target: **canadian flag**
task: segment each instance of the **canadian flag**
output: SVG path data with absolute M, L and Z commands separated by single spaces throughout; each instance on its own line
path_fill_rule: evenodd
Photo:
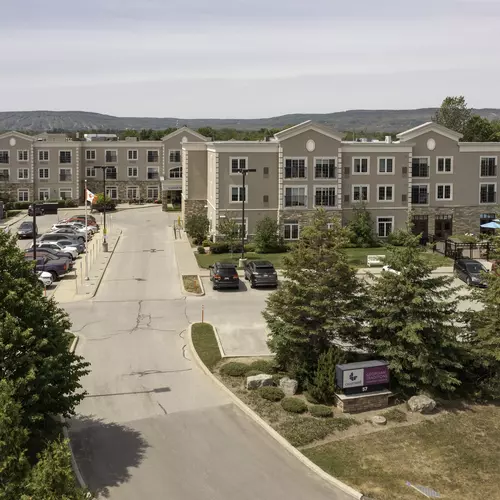
M 86 201 L 90 201 L 88 202 L 93 203 L 95 198 L 95 195 L 87 189 L 86 192 Z

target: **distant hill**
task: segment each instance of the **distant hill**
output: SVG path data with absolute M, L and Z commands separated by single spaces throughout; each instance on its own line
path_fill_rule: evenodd
M 309 120 L 327 125 L 339 131 L 374 132 L 400 132 L 427 121 L 434 115 L 436 108 L 423 108 L 412 110 L 353 110 L 323 114 L 291 114 L 269 118 L 253 119 L 197 119 L 130 117 L 119 117 L 90 112 L 76 111 L 46 111 L 0 112 L 0 131 L 16 130 L 30 132 L 38 132 L 54 130 L 74 131 L 93 130 L 106 130 L 145 129 L 162 130 L 173 127 L 186 125 L 195 129 L 207 126 L 217 129 L 228 128 L 243 130 L 257 130 L 263 128 L 279 128 Z M 500 109 L 479 109 L 474 112 L 490 119 L 500 119 Z

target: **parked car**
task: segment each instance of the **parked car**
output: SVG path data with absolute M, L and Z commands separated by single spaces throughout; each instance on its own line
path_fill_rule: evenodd
M 71 228 L 57 228 L 59 229 L 54 229 L 48 234 L 58 234 L 63 235 L 71 239 L 75 239 L 80 241 L 83 243 L 85 240 L 85 235 Z
M 97 226 L 93 225 L 87 225 L 86 227 L 84 222 L 76 221 L 70 221 L 66 222 L 70 227 L 74 227 L 82 231 L 87 230 L 88 234 L 94 235 L 93 234 L 97 232 L 98 232 L 98 230 Z
M 457 259 L 454 264 L 454 272 L 456 276 L 470 286 L 486 287 L 487 283 L 484 276 L 488 271 L 479 261 L 472 259 Z
M 38 280 L 44 287 L 48 287 L 52 285 L 53 281 L 52 276 L 49 272 L 43 271 L 38 271 L 37 274 Z
M 17 234 L 19 239 L 28 238 L 33 238 L 34 235 L 38 235 L 38 230 L 37 225 L 33 226 L 33 222 L 31 221 L 26 221 L 22 222 L 18 229 Z
M 398 275 L 401 275 L 401 272 L 394 269 L 388 265 L 384 265 L 382 268 L 383 273 L 384 272 L 387 272 Z
M 36 210 L 35 208 L 36 216 L 43 216 L 45 212 L 43 207 L 39 205 L 36 205 Z M 30 205 L 28 208 L 28 214 L 29 216 L 33 216 L 33 205 Z
M 78 221 L 84 223 L 85 223 L 85 215 L 78 215 L 62 220 L 65 222 L 69 222 Z M 90 225 L 94 225 L 98 226 L 98 223 L 94 216 L 88 214 L 87 217 L 87 224 Z
M 67 261 L 68 266 L 68 270 L 72 270 L 74 265 L 73 260 L 70 256 L 66 255 L 57 255 L 57 253 L 50 249 L 37 249 L 37 256 L 46 257 L 50 260 L 54 260 L 61 259 Z M 33 257 L 34 253 L 33 247 L 25 250 L 25 256 Z
M 277 286 L 278 282 L 277 273 L 272 263 L 264 260 L 249 260 L 245 266 L 244 271 L 244 275 L 245 279 L 250 281 L 251 288 L 254 288 L 258 286 Z
M 67 259 L 55 259 L 53 260 L 45 256 L 36 257 L 36 271 L 43 271 L 48 272 L 51 274 L 53 281 L 56 281 L 69 271 Z M 25 260 L 33 261 L 33 256 L 25 255 Z
M 84 237 L 85 238 L 86 233 L 89 239 L 92 235 L 93 234 L 91 230 L 86 229 L 83 227 L 76 226 L 72 224 L 68 223 L 60 224 L 62 223 L 58 223 L 53 225 L 50 231 L 51 232 L 57 231 L 63 229 L 71 230 L 71 231 Z
M 62 233 L 58 232 L 42 234 L 37 242 L 40 243 L 48 241 L 56 242 L 60 241 L 64 241 L 68 245 L 76 246 L 81 254 L 85 248 L 84 238 L 75 234 Z
M 236 268 L 233 264 L 217 262 L 209 267 L 210 271 L 210 278 L 214 290 L 221 288 L 232 288 L 239 289 L 239 279 L 238 274 Z
M 78 256 L 78 249 L 74 246 L 66 246 L 62 245 L 58 242 L 47 242 L 43 243 L 37 243 L 37 249 L 48 249 L 52 250 L 56 253 L 61 253 L 61 256 L 66 256 L 71 257 L 74 261 Z M 30 248 L 33 248 L 33 244 L 32 244 Z
M 86 248 L 85 249 L 85 244 L 80 242 L 81 241 L 73 241 L 66 239 L 61 239 L 56 241 L 56 243 L 63 246 L 63 247 L 67 247 L 76 248 L 78 254 L 85 252 Z

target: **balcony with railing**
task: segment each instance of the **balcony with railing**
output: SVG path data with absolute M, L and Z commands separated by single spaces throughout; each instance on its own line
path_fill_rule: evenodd
M 159 172 L 155 171 L 151 172 L 147 172 L 147 179 L 150 180 L 159 180 L 160 174 L 159 176 Z
M 117 178 L 117 173 L 116 169 L 111 168 L 107 168 L 106 171 L 106 179 L 112 180 L 116 180 Z
M 285 198 L 285 207 L 290 208 L 295 207 L 299 208 L 303 208 L 307 207 L 307 196 L 305 195 L 286 195 Z

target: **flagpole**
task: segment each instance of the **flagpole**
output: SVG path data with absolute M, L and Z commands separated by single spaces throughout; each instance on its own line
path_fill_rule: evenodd
M 85 256 L 85 281 L 89 280 L 89 267 L 88 258 L 89 254 L 88 249 L 88 229 L 87 206 L 87 200 L 88 196 L 87 185 L 87 181 L 85 178 L 85 198 L 84 196 L 85 202 L 84 200 L 85 206 L 85 247 L 86 251 Z

